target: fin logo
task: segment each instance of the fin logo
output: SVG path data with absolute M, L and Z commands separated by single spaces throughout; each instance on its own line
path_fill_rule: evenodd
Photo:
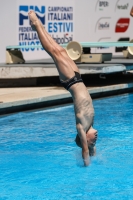
M 32 6 L 20 5 L 19 8 L 19 25 L 21 26 L 25 25 L 25 24 L 28 19 L 29 22 L 28 13 L 30 10 L 34 10 L 38 18 L 39 18 L 43 25 L 45 25 L 45 6 L 39 6 L 41 7 L 36 6 Z M 29 23 L 30 25 L 30 22 Z

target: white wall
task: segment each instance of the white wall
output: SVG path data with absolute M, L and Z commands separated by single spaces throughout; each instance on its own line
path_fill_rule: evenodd
M 16 20 L 17 22 L 16 15 L 16 10 L 15 12 L 16 6 L 16 1 L 18 0 L 0 0 L 0 63 L 5 62 L 5 50 L 7 45 L 11 44 L 15 44 L 16 42 Z
M 133 19 L 129 15 L 130 10 L 133 5 L 133 2 L 130 0 L 108 0 L 102 1 L 98 0 L 71 0 L 74 4 L 74 39 L 80 42 L 93 41 L 116 41 L 122 37 L 129 37 L 131 40 L 133 37 Z M 0 0 L 0 63 L 5 62 L 5 52 L 6 46 L 11 45 L 18 45 L 18 2 L 23 2 L 20 0 Z M 121 18 L 130 18 L 130 23 L 128 28 L 125 32 L 115 33 L 116 22 Z M 41 0 L 35 1 L 37 0 L 32 0 L 32 4 L 37 5 L 37 2 L 43 2 L 43 4 L 47 4 L 51 1 L 53 1 L 53 5 L 55 2 L 55 0 Z M 42 58 L 48 57 L 47 53 L 43 53 L 43 55 L 36 53 L 33 57 L 33 59 L 37 59 Z M 102 30 L 98 28 L 100 23 L 103 24 L 107 23 L 108 27 L 103 28 Z M 108 49 L 102 49 L 102 51 L 111 51 Z M 57 0 L 62 4 L 64 0 Z M 101 51 L 101 50 L 96 49 L 95 52 Z M 27 4 L 30 1 L 30 0 L 26 0 Z M 103 4 L 100 8 L 99 6 L 103 2 Z M 64 5 L 65 3 L 67 1 L 64 1 Z M 25 58 L 28 60 L 28 57 Z M 30 57 L 29 55 L 29 59 L 31 59 Z

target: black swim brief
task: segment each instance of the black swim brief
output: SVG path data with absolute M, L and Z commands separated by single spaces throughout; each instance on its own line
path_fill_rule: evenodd
M 70 79 L 66 81 L 60 80 L 61 83 L 66 90 L 67 90 L 74 84 L 81 82 L 83 82 L 83 81 L 80 74 L 77 72 L 75 72 L 75 76 Z

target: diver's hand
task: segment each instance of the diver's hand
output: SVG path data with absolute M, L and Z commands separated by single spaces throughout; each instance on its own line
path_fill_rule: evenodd
M 87 167 L 90 163 L 89 158 L 85 159 L 83 159 L 84 163 L 84 166 Z
M 84 166 L 88 166 L 90 163 L 89 151 L 83 151 L 82 149 L 82 154 L 84 165 Z

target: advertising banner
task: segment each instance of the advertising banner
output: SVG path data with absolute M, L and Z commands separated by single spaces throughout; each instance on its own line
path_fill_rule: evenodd
M 74 34 L 74 0 L 69 0 L 65 1 L 59 0 L 48 0 L 50 1 L 44 0 L 37 0 L 39 1 L 33 0 L 18 0 L 17 3 L 17 16 L 18 20 L 17 29 L 18 41 L 18 45 L 26 45 L 24 46 L 31 45 L 40 45 L 40 42 L 37 34 L 36 31 L 33 31 L 30 25 L 30 22 L 28 17 L 28 13 L 30 10 L 34 10 L 37 16 L 40 20 L 42 23 L 44 27 L 52 37 L 59 44 L 68 43 L 68 42 L 73 40 Z M 42 49 L 36 48 L 28 48 L 26 47 L 22 49 L 22 50 L 24 57 L 27 60 L 34 60 L 34 58 L 41 59 L 49 57 L 47 53 Z
M 90 31 L 90 40 L 92 41 L 99 42 L 97 41 L 104 42 L 110 42 L 125 41 L 129 41 L 133 39 L 132 28 L 131 20 L 132 20 L 129 13 L 130 13 L 131 7 L 133 6 L 133 2 L 130 0 L 104 0 L 106 1 L 100 0 L 95 0 L 92 2 L 91 0 L 91 10 L 94 10 L 89 12 L 89 18 L 91 15 L 91 20 L 89 24 Z M 113 47 L 109 48 L 108 47 L 104 48 L 98 48 L 92 49 L 92 52 L 97 52 L 95 53 L 102 52 L 112 52 L 115 56 L 115 54 L 119 55 L 122 54 L 122 50 L 124 50 L 127 48 L 123 47 Z
M 99 42 L 109 42 L 125 41 L 129 41 L 133 38 L 132 31 L 132 25 L 131 23 L 133 20 L 130 16 L 130 10 L 133 4 L 130 0 L 94 0 L 82 1 L 82 7 L 80 6 L 81 4 L 79 1 L 69 0 L 65 1 L 61 0 L 42 0 L 37 1 L 33 0 L 17 0 L 17 16 L 18 20 L 17 27 L 18 45 L 39 45 L 40 43 L 38 36 L 36 32 L 32 30 L 28 17 L 29 10 L 34 10 L 41 21 L 44 27 L 54 39 L 58 44 L 67 43 L 72 40 L 76 40 L 79 42 Z M 33 48 L 24 48 L 22 49 L 24 57 L 27 60 L 39 59 L 48 58 L 49 56 L 43 49 L 37 49 Z M 92 53 L 111 52 L 115 55 L 121 55 L 123 50 L 127 49 L 124 47 L 108 47 L 104 48 L 98 47 L 100 48 L 92 48 L 91 51 Z M 82 23 L 86 25 L 84 27 Z

